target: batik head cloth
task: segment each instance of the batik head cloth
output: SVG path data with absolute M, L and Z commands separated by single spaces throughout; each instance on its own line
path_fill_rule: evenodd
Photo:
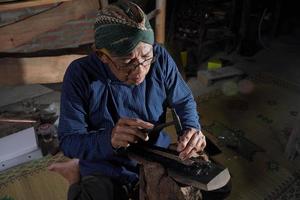
M 111 53 L 120 56 L 129 54 L 141 41 L 152 45 L 154 42 L 154 34 L 147 17 L 140 7 L 135 4 L 131 2 L 118 2 L 108 6 L 98 12 L 96 20 L 94 27 L 95 31 L 95 48 L 100 49 L 105 48 Z

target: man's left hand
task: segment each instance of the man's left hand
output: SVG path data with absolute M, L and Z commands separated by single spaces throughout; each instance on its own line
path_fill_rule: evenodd
M 202 132 L 193 128 L 191 128 L 186 130 L 185 130 L 183 135 L 179 137 L 178 145 L 177 147 L 177 151 L 180 152 L 179 157 L 180 159 L 184 160 L 189 158 L 195 153 L 203 151 L 206 145 L 206 141 L 205 137 Z

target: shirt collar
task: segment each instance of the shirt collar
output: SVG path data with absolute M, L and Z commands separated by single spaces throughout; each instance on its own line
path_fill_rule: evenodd
M 99 68 L 100 72 L 106 77 L 102 77 L 108 79 L 111 81 L 121 83 L 123 82 L 119 80 L 112 72 L 108 65 L 102 62 L 97 55 L 96 52 L 93 52 L 92 55 L 93 60 L 94 60 Z

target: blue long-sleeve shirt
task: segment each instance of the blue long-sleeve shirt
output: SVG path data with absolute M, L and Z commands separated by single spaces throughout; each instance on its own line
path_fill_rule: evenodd
M 196 111 L 196 104 L 190 90 L 182 78 L 174 61 L 165 49 L 157 44 L 154 44 L 154 53 L 156 60 L 152 65 L 145 79 L 140 85 L 134 86 L 126 85 L 117 79 L 106 64 L 102 63 L 95 53 L 72 62 L 66 71 L 62 88 L 60 121 L 58 130 L 60 142 L 60 146 L 65 155 L 72 158 L 80 158 L 80 172 L 82 176 L 98 173 L 116 178 L 123 182 L 132 182 L 138 179 L 136 168 L 136 163 L 125 156 L 117 153 L 113 148 L 111 142 L 111 133 L 115 124 L 120 117 L 138 118 L 151 123 L 156 124 L 165 122 L 165 116 L 167 107 L 174 107 L 179 116 L 184 129 L 192 127 L 193 128 L 200 129 L 199 119 Z M 170 142 L 169 137 L 165 134 L 161 133 L 155 144 L 159 146 L 168 146 Z

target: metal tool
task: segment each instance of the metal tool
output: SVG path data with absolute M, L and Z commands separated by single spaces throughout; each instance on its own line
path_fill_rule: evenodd
M 142 129 L 142 132 L 151 133 L 158 133 L 164 129 L 165 128 L 172 125 L 175 125 L 175 130 L 176 128 L 177 135 L 181 135 L 183 130 L 179 117 L 176 112 L 174 108 L 171 109 L 173 120 L 173 121 L 168 122 L 159 124 L 155 126 L 153 127 L 155 128 L 149 129 Z
M 173 121 L 168 122 L 156 125 L 153 129 L 143 129 L 143 131 L 149 134 L 149 141 L 135 144 L 125 149 L 126 154 L 140 157 L 146 160 L 159 163 L 163 165 L 168 171 L 169 175 L 182 184 L 191 185 L 198 188 L 208 191 L 214 190 L 223 187 L 230 180 L 230 175 L 228 169 L 220 165 L 218 165 L 209 161 L 202 160 L 201 158 L 192 158 L 185 160 L 179 159 L 179 152 L 169 149 L 153 146 L 150 140 L 154 140 L 161 130 L 169 126 L 174 125 L 178 136 L 181 136 L 183 132 L 183 129 L 179 118 L 174 108 L 172 110 Z

